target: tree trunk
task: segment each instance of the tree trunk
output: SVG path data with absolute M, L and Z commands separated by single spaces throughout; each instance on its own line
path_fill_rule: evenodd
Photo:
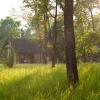
M 47 19 L 48 15 L 47 17 L 47 5 L 45 5 L 44 20 L 44 59 L 43 63 L 46 64 L 47 64 L 47 41 L 48 43 L 47 38 L 47 21 L 48 23 Z M 46 2 L 46 4 L 47 4 L 47 3 Z
M 91 20 L 92 24 L 93 33 L 94 31 L 95 33 L 95 28 L 93 15 L 92 10 L 93 9 L 89 7 L 88 9 L 89 9 L 92 22 Z
M 73 87 L 78 83 L 79 79 L 78 78 L 77 63 L 76 59 L 75 46 L 75 37 L 74 33 L 73 20 L 73 0 L 65 0 L 64 16 L 64 26 L 65 40 L 65 48 L 66 60 L 66 64 L 68 79 L 69 85 L 72 85 Z
M 83 56 L 83 62 L 86 63 L 87 59 L 85 48 L 84 47 L 83 54 L 82 58 Z
M 56 8 L 54 20 L 55 26 L 54 37 L 53 48 L 52 61 L 52 67 L 55 67 L 56 62 L 57 58 L 57 0 L 56 1 Z

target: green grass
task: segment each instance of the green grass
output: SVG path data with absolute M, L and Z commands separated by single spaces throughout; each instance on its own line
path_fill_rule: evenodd
M 74 92 L 69 88 L 68 87 L 65 65 L 61 64 L 57 65 L 56 66 L 55 68 L 51 68 L 50 65 L 17 65 L 13 68 L 4 68 L 1 64 L 0 67 L 0 100 L 100 100 L 100 66 L 99 62 L 98 64 L 89 63 L 87 64 L 82 64 L 78 65 L 79 76 L 80 80 L 79 87 L 78 85 Z

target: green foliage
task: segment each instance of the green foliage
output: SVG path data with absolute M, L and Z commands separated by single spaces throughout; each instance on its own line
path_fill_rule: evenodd
M 97 54 L 98 53 L 97 46 L 100 39 L 100 30 L 100 14 L 95 14 L 93 13 L 94 9 L 98 9 L 99 7 L 99 0 L 75 0 L 74 3 L 74 25 L 76 40 L 76 47 L 77 59 L 83 61 L 91 61 L 91 59 L 89 57 Z M 33 39 L 39 43 L 43 49 L 44 51 L 44 40 L 48 39 L 47 40 L 48 53 L 50 56 L 51 59 L 53 44 L 53 42 L 55 35 L 54 29 L 55 27 L 53 18 L 55 14 L 55 0 L 38 0 L 40 1 L 32 0 L 24 0 L 25 5 L 31 9 L 34 14 L 30 16 L 28 16 L 29 18 L 28 23 L 31 23 L 29 24 L 32 28 L 32 30 L 34 29 L 35 31 L 33 37 L 34 37 Z M 64 23 L 63 16 L 64 18 L 63 12 L 62 12 L 58 10 L 57 21 L 57 55 L 60 62 L 64 61 L 64 45 L 65 47 L 64 39 L 64 35 L 63 28 L 64 28 L 63 21 Z M 64 0 L 58 0 L 58 8 L 64 10 Z M 47 23 L 44 20 L 43 15 L 46 11 L 47 12 L 48 18 L 47 17 L 48 22 Z M 47 29 L 48 31 L 45 33 L 44 25 L 45 23 L 47 24 Z M 44 7 L 46 7 L 45 4 L 47 4 L 47 9 Z M 59 17 L 60 16 L 62 17 Z
M 77 59 L 80 60 L 80 59 L 85 62 L 87 61 L 91 61 L 93 59 L 90 59 L 90 56 L 92 56 L 97 53 L 97 47 L 99 40 L 100 36 L 99 35 L 99 25 L 100 23 L 95 20 L 98 20 L 99 21 L 98 17 L 96 17 L 93 15 L 93 11 L 92 11 L 93 9 L 98 7 L 97 3 L 96 5 L 97 0 L 96 1 L 92 0 L 91 1 L 89 0 L 79 1 L 81 0 L 75 0 L 77 1 L 75 7 L 75 24 L 74 22 L 75 29 L 76 41 L 76 45 Z M 95 15 L 98 16 L 100 15 Z
M 32 39 L 31 29 L 28 27 L 25 28 L 27 29 L 21 29 L 21 38 Z
M 56 49 L 57 55 L 56 56 L 59 63 L 61 63 L 65 61 L 65 59 L 64 56 L 65 58 L 64 53 L 65 53 L 64 50 L 64 35 L 63 31 L 64 33 L 63 26 L 64 26 L 63 23 L 64 25 L 62 16 L 59 16 L 59 20 L 57 20 L 57 36 L 56 45 Z M 54 37 L 55 33 L 54 35 L 55 29 L 55 23 L 53 23 L 53 25 L 49 28 L 48 37 L 48 48 L 49 52 L 48 53 L 51 59 L 52 56 L 53 48 L 54 41 Z
M 7 56 L 5 51 L 3 47 L 4 45 L 5 40 L 9 38 L 15 38 L 20 36 L 20 33 L 21 31 L 19 27 L 20 26 L 20 22 L 14 20 L 14 19 L 10 17 L 6 17 L 5 19 L 1 19 L 0 22 L 0 53 L 1 51 L 0 58 L 0 62 L 5 62 L 4 58 L 5 59 L 6 59 L 6 55 Z M 13 58 L 11 56 L 11 58 L 9 60 Z M 8 60 L 7 61 L 8 63 Z
M 1 19 L 0 24 L 0 38 L 3 37 L 1 38 L 14 37 L 18 37 L 20 33 L 19 26 L 20 26 L 20 22 L 16 21 L 13 21 L 15 20 L 10 17 L 6 17 L 5 19 Z
M 80 82 L 78 87 L 74 91 L 68 88 L 67 78 L 66 74 L 66 70 L 65 65 L 61 64 L 57 65 L 56 68 L 51 69 L 50 65 L 16 65 L 13 69 L 3 68 L 1 64 L 0 66 L 0 100 L 39 100 L 99 100 L 100 98 L 100 68 L 100 64 L 94 64 L 88 63 L 86 64 L 80 64 L 78 68 L 79 70 Z

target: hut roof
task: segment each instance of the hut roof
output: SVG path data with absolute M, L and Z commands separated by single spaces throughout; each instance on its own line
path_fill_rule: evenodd
M 6 41 L 6 44 L 9 44 L 9 41 L 11 41 L 11 47 L 15 49 L 14 50 L 17 52 L 24 53 L 29 53 L 40 52 L 41 50 L 41 49 L 38 44 L 35 43 L 28 39 L 22 38 L 18 38 L 20 39 L 11 39 Z

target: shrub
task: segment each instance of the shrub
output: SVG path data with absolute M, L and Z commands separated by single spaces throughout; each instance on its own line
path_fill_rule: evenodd
M 14 53 L 12 49 L 11 52 L 8 57 L 6 57 L 5 61 L 5 65 L 6 65 L 10 68 L 12 68 L 14 64 Z

